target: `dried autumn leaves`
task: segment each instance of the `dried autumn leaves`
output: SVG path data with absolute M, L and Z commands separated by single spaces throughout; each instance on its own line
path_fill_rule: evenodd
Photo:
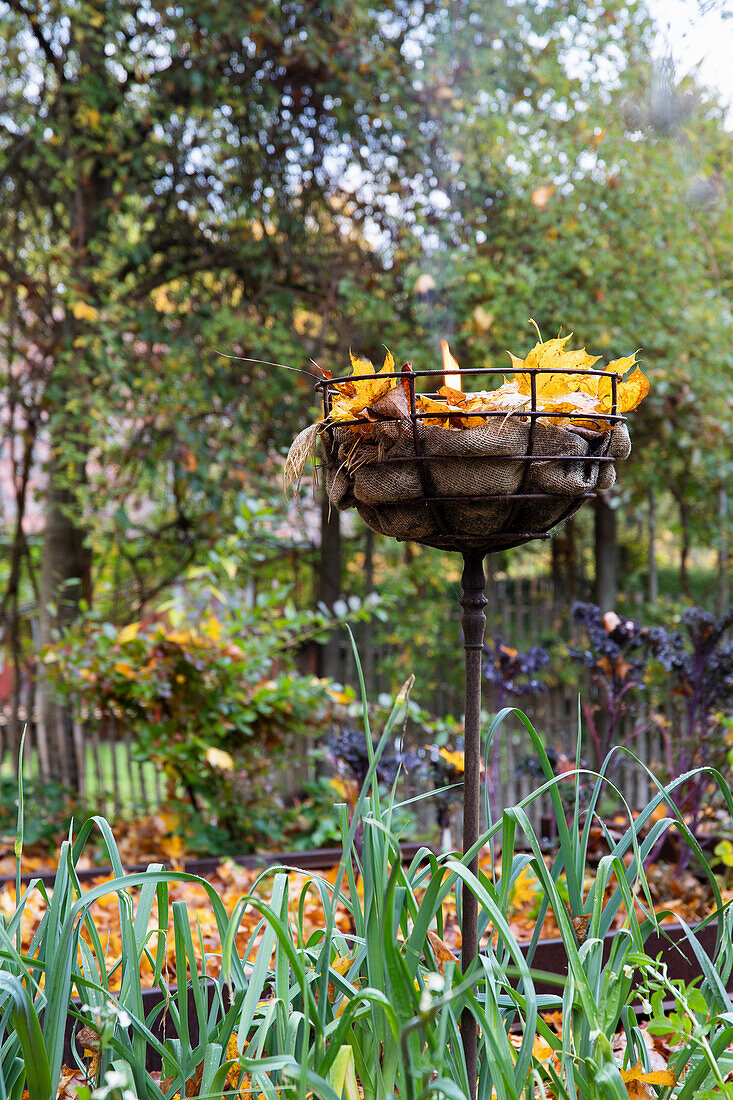
M 584 349 L 572 351 L 564 349 L 571 338 L 570 333 L 567 337 L 538 342 L 524 360 L 510 354 L 513 376 L 495 390 L 467 393 L 454 386 L 460 383 L 460 375 L 449 375 L 455 385 L 443 385 L 436 396 L 415 395 L 415 410 L 426 424 L 457 430 L 481 426 L 487 419 L 486 414 L 519 415 L 533 410 L 547 415 L 537 418 L 558 427 L 581 427 L 603 433 L 611 430 L 614 421 L 606 419 L 614 413 L 623 414 L 636 408 L 649 391 L 649 382 L 636 364 L 636 354 L 614 360 L 605 367 L 597 368 L 600 357 L 591 355 Z M 352 380 L 332 382 L 335 391 L 328 418 L 328 423 L 347 424 L 357 433 L 368 431 L 368 425 L 379 421 L 406 418 L 410 415 L 410 365 L 406 364 L 396 373 L 393 355 L 388 351 L 379 373 L 370 361 L 351 356 Z M 617 401 L 614 409 L 614 378 Z

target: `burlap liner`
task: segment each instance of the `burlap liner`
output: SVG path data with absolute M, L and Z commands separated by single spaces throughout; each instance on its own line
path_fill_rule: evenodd
M 625 424 L 618 424 L 607 434 L 580 428 L 568 429 L 536 422 L 531 457 L 527 462 L 506 457 L 527 455 L 530 444 L 530 423 L 515 416 L 490 419 L 483 426 L 455 431 L 418 422 L 418 454 L 421 450 L 428 493 L 421 477 L 410 420 L 374 424 L 368 437 L 337 426 L 320 435 L 326 459 L 326 488 L 332 504 L 342 511 L 354 506 L 369 527 L 392 538 L 442 545 L 453 536 L 474 545 L 505 532 L 543 533 L 581 506 L 583 494 L 610 488 L 615 480 L 614 462 L 592 462 L 593 455 L 625 460 L 630 452 L 630 440 Z M 441 500 L 435 509 L 419 497 L 449 497 L 504 496 L 518 494 L 554 494 L 540 499 L 496 501 L 476 500 Z M 542 455 L 562 455 L 567 457 L 542 460 Z

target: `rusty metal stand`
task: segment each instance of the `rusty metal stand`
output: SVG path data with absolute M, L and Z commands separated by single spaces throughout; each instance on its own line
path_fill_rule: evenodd
M 480 820 L 480 754 L 481 660 L 486 621 L 484 609 L 488 601 L 485 594 L 484 551 L 466 551 L 464 555 L 461 603 L 465 654 L 465 718 L 464 765 L 463 854 L 467 852 L 478 840 Z M 464 887 L 462 891 L 462 936 L 461 967 L 464 975 L 478 954 L 478 906 L 476 896 Z M 461 1017 L 461 1033 L 468 1080 L 470 1100 L 475 1100 L 477 1089 L 477 1023 L 468 1007 Z M 478 854 L 471 861 L 469 867 L 473 874 L 478 875 Z
M 465 653 L 465 715 L 463 855 L 475 846 L 479 836 L 481 661 L 486 619 L 484 559 L 487 553 L 519 546 L 531 540 L 549 538 L 549 530 L 572 515 L 587 498 L 594 497 L 599 466 L 615 462 L 616 455 L 609 453 L 614 428 L 625 421 L 618 411 L 617 375 L 611 371 L 611 411 L 592 415 L 598 426 L 597 439 L 583 456 L 573 457 L 573 462 L 587 463 L 587 478 L 579 480 L 574 492 L 532 489 L 533 463 L 561 463 L 572 455 L 568 451 L 535 453 L 538 419 L 564 415 L 537 407 L 538 376 L 557 373 L 607 379 L 610 374 L 601 370 L 537 367 L 521 368 L 530 381 L 530 406 L 506 415 L 503 409 L 487 409 L 478 414 L 489 427 L 496 416 L 504 422 L 509 414 L 529 423 L 525 454 L 513 453 L 502 457 L 524 463 L 518 492 L 466 494 L 465 475 L 459 473 L 463 489 L 457 496 L 445 491 L 445 471 L 464 461 L 451 452 L 425 451 L 422 431 L 431 415 L 418 408 L 417 380 L 434 379 L 441 388 L 445 380 L 444 370 L 411 370 L 408 365 L 390 375 L 400 396 L 405 385 L 410 409 L 398 406 L 379 413 L 378 419 L 396 424 L 401 431 L 412 431 L 413 453 L 388 454 L 365 458 L 363 465 L 386 470 L 391 463 L 406 463 L 419 480 L 422 496 L 409 496 L 409 506 L 427 508 L 435 527 L 416 542 L 464 555 L 461 602 Z M 321 390 L 326 428 L 319 433 L 326 460 L 325 465 L 332 473 L 348 470 L 356 445 L 350 442 L 348 460 L 338 453 L 348 427 L 364 428 L 364 421 L 358 414 L 351 420 L 331 422 L 332 395 L 345 392 L 344 385 L 373 380 L 373 373 L 325 378 L 315 384 Z M 479 548 L 474 544 L 480 539 L 462 529 L 461 519 L 446 513 L 444 506 L 474 502 L 481 517 L 481 507 L 498 503 L 510 505 L 501 530 L 493 530 Z M 462 970 L 465 975 L 478 955 L 478 902 L 473 892 L 462 889 Z M 469 1100 L 477 1096 L 478 1034 L 476 1018 L 466 1009 L 461 1018 L 461 1033 L 469 1086 Z M 486 374 L 517 375 L 517 368 L 480 368 L 459 370 L 462 379 Z M 527 503 L 540 501 L 551 506 L 539 524 L 526 509 Z M 377 521 L 382 505 L 377 503 L 375 520 L 364 519 L 368 526 L 384 534 L 394 530 L 391 520 L 384 529 Z M 435 462 L 448 463 L 443 469 L 444 490 L 438 492 L 432 470 Z M 359 503 L 352 494 L 334 501 L 337 508 L 347 508 Z M 463 414 L 458 410 L 447 414 L 452 426 Z M 468 864 L 473 874 L 478 874 L 478 854 Z M 490 464 L 497 460 L 487 453 L 484 460 Z M 401 526 L 393 536 L 404 540 Z M 580 491 L 586 480 L 592 491 Z M 392 509 L 394 501 L 385 499 L 383 503 Z

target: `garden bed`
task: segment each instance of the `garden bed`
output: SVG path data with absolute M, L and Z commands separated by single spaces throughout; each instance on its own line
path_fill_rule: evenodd
M 507 1061 L 518 1073 L 516 1100 L 525 1092 L 530 1076 L 571 1083 L 577 1067 L 603 1057 L 603 1073 L 620 1083 L 644 1072 L 615 1045 L 631 1013 L 636 1044 L 673 1032 L 658 1055 L 667 1081 L 684 1072 L 690 1100 L 698 1077 L 733 1070 L 726 1051 L 733 1041 L 727 996 L 713 979 L 703 953 L 727 976 L 725 952 L 715 955 L 713 925 L 702 930 L 699 955 L 710 981 L 694 985 L 696 951 L 682 927 L 665 926 L 659 937 L 649 937 L 650 924 L 633 894 L 638 882 L 655 897 L 659 882 L 681 883 L 669 870 L 645 867 L 643 851 L 622 838 L 597 866 L 580 865 L 568 830 L 562 833 L 552 872 L 521 806 L 514 809 L 532 854 L 513 844 L 510 813 L 503 824 L 504 876 L 485 847 L 478 879 L 455 854 L 438 860 L 426 849 L 406 865 L 398 858 L 377 793 L 369 802 L 365 784 L 344 842 L 350 851 L 359 820 L 364 830 L 354 851 L 364 878 L 355 878 L 349 858 L 332 867 L 336 852 L 285 853 L 221 864 L 207 881 L 178 870 L 125 874 L 122 856 L 106 823 L 98 821 L 114 875 L 101 881 L 100 868 L 84 866 L 81 896 L 63 847 L 53 887 L 28 890 L 17 908 L 11 883 L 0 893 L 0 906 L 24 956 L 8 945 L 7 956 L 19 972 L 10 992 L 29 1002 L 28 987 L 36 991 L 27 1017 L 43 1021 L 35 1033 L 38 1056 L 71 1097 L 84 1078 L 81 1051 L 87 1038 L 104 1053 L 91 1075 L 98 1086 L 113 1056 L 141 1084 L 136 1094 L 222 1095 L 224 1081 L 269 1087 L 277 1053 L 277 1025 L 305 1014 L 333 1041 L 323 1047 L 322 1073 L 330 1075 L 337 1055 L 350 1061 L 355 1097 L 358 1083 L 377 1100 L 370 1074 L 375 1049 L 383 1052 L 378 1072 L 391 1075 L 387 1092 L 408 1095 L 401 1083 L 409 1077 L 424 1088 L 440 1057 L 452 1075 L 461 1078 L 461 1045 L 452 1040 L 410 1050 L 408 1037 L 443 1016 L 452 1036 L 458 1037 L 466 995 L 455 966 L 461 945 L 456 887 L 463 881 L 480 902 L 485 960 L 471 975 L 479 1040 L 505 1044 Z M 713 1044 L 701 1063 L 678 1022 L 702 1012 Z M 604 939 L 581 945 L 583 919 L 567 913 L 589 913 Z M 539 944 L 527 970 L 530 937 L 540 921 L 549 939 Z M 482 1075 L 494 1074 L 493 1050 L 481 1048 Z M 96 1028 L 74 1038 L 89 1017 L 77 995 L 89 1002 Z M 7 1040 L 14 1050 L 32 1045 L 26 1033 L 12 1033 Z M 92 824 L 81 829 L 76 858 L 81 861 Z M 692 887 L 705 918 L 713 908 L 698 887 Z M 300 1062 L 288 1051 L 287 1074 L 298 1076 Z M 587 1049 L 577 1050 L 586 1032 L 576 1026 L 580 1017 L 589 1025 Z M 280 875 L 275 869 L 288 860 L 302 866 Z M 522 979 L 521 998 L 510 990 L 517 974 Z M 634 824 L 638 837 L 647 822 L 642 814 Z M 205 862 L 193 861 L 188 869 L 208 870 Z M 543 921 L 546 898 L 554 916 Z M 643 846 L 651 851 L 656 837 L 648 835 Z M 40 968 L 46 981 L 32 984 Z
M 695 959 L 693 950 L 681 926 L 672 925 L 664 929 L 664 935 L 653 934 L 647 941 L 646 947 L 649 954 L 660 959 L 667 967 L 671 980 L 689 982 L 701 977 L 701 970 Z M 548 939 L 539 941 L 532 962 L 532 970 L 565 977 L 568 970 L 567 954 L 562 939 Z M 159 1040 L 176 1037 L 176 1028 L 168 1015 L 161 1008 L 167 998 L 163 990 L 150 988 L 142 992 L 143 1011 L 146 1019 L 158 1010 L 151 1025 L 152 1034 Z M 712 957 L 717 936 L 717 922 L 712 922 L 702 928 L 692 929 L 706 953 Z M 188 1031 L 191 1042 L 196 1043 L 200 1034 L 193 989 L 187 991 Z M 68 1017 L 64 1046 L 64 1064 L 70 1066 L 74 1064 L 72 1049 L 74 1034 L 81 1025 L 73 1015 Z M 538 978 L 534 983 L 537 994 L 557 994 L 558 986 Z M 161 1063 L 154 1050 L 148 1047 L 147 1068 L 151 1071 L 161 1070 Z M 212 981 L 206 984 L 207 1010 L 211 1008 L 216 994 L 216 984 Z M 608 960 L 616 932 L 611 932 L 604 938 L 604 962 Z M 170 997 L 176 998 L 179 994 L 178 987 L 169 989 Z M 733 974 L 727 984 L 727 989 L 733 993 Z M 78 999 L 75 1007 L 81 1008 Z
M 678 924 L 668 924 L 661 934 L 651 934 L 645 944 L 646 952 L 666 965 L 670 980 L 688 983 L 702 977 L 702 971 L 684 929 Z M 556 994 L 561 986 L 541 977 L 542 973 L 566 979 L 568 971 L 568 960 L 565 946 L 561 938 L 548 938 L 539 940 L 530 967 L 538 974 L 534 982 L 536 994 Z M 150 1031 L 159 1041 L 177 1037 L 176 1027 L 163 1005 L 167 1000 L 179 998 L 179 988 L 174 985 L 166 992 L 158 988 L 148 988 L 142 990 L 142 1006 L 144 1017 L 151 1021 Z M 718 926 L 714 921 L 702 926 L 692 926 L 691 930 L 707 955 L 713 958 Z M 199 1026 L 194 991 L 187 988 L 187 1022 L 189 1041 L 198 1042 Z M 74 1066 L 72 1050 L 74 1035 L 82 1025 L 76 1017 L 70 1015 L 67 1022 L 64 1046 L 64 1064 Z M 332 849 L 307 854 L 307 870 L 332 870 L 332 863 L 325 865 L 325 855 L 332 856 Z M 147 1069 L 153 1073 L 161 1069 L 160 1059 L 152 1047 L 148 1047 L 146 1059 Z M 613 943 L 618 933 L 615 929 L 604 938 L 603 958 L 605 964 L 610 957 Z M 213 979 L 205 983 L 208 1012 L 216 995 L 216 984 Z M 279 865 L 281 861 L 273 858 L 253 866 Z M 417 846 L 410 846 L 413 851 L 402 850 L 405 860 L 412 858 Z M 725 987 L 733 993 L 733 975 Z M 248 865 L 252 866 L 255 857 L 246 857 Z M 460 952 L 460 945 L 453 939 L 453 947 Z M 522 944 L 526 957 L 529 944 Z M 641 1008 L 638 1014 L 642 1019 L 645 1014 Z M 670 1009 L 674 1002 L 664 1002 Z M 77 1010 L 82 1004 L 75 999 Z M 197 861 L 206 865 L 212 861 Z
M 271 853 L 243 856 L 227 861 L 213 858 L 183 860 L 186 872 L 214 881 L 224 897 L 230 889 L 233 895 L 245 892 L 257 873 L 269 867 L 286 866 L 302 872 L 317 871 L 331 874 L 341 855 L 340 848 L 324 848 L 307 852 Z M 661 934 L 651 934 L 646 943 L 647 953 L 667 966 L 670 979 L 688 983 L 703 975 L 681 924 L 665 923 Z M 551 920 L 547 925 L 548 935 L 540 939 L 532 958 L 531 969 L 539 974 L 534 986 L 538 994 L 556 994 L 559 987 L 548 980 L 542 981 L 541 973 L 556 975 L 563 980 L 568 972 L 567 953 L 562 939 L 552 934 L 553 924 Z M 164 1000 L 178 997 L 178 987 L 172 984 L 167 994 L 159 988 L 147 988 L 142 991 L 144 1017 L 152 1020 L 151 1030 L 158 1039 L 175 1036 L 176 1029 L 168 1013 L 162 1010 Z M 520 914 L 532 912 L 527 881 L 522 879 L 514 896 L 514 931 L 526 955 L 534 925 L 532 916 Z M 713 956 L 717 933 L 717 921 L 701 926 L 694 921 L 690 926 L 706 954 Z M 83 886 L 97 885 L 112 877 L 112 869 L 96 867 L 77 870 L 78 877 Z M 445 944 L 460 955 L 460 934 L 455 913 L 451 909 L 446 917 Z M 69 1016 L 64 1043 L 64 1064 L 74 1065 L 72 1052 L 73 1036 L 81 1024 L 75 1016 Z M 196 1039 L 198 1023 L 193 992 L 190 988 L 187 993 L 189 1034 L 192 1040 Z M 55 872 L 50 870 L 21 875 L 25 883 L 31 878 L 41 879 L 46 885 L 53 885 Z M 405 844 L 401 846 L 403 861 L 410 862 L 423 845 Z M 603 956 L 606 962 L 619 929 L 614 929 L 605 936 Z M 189 899 L 193 918 L 200 914 L 200 901 L 188 890 L 182 896 Z M 150 1047 L 147 1068 L 151 1071 L 160 1070 L 160 1060 Z M 0 893 L 15 884 L 15 876 L 0 876 Z M 206 986 L 210 1007 L 217 987 L 212 979 Z M 147 864 L 138 864 L 127 868 L 128 873 L 146 872 Z M 680 894 L 679 882 L 670 870 L 666 872 L 669 882 L 677 884 L 676 894 Z M 656 875 L 652 872 L 652 883 L 664 877 L 665 871 L 659 867 Z M 117 902 L 113 899 L 110 920 L 115 920 Z M 726 986 L 733 992 L 733 977 Z M 693 916 L 689 910 L 684 913 L 686 918 Z

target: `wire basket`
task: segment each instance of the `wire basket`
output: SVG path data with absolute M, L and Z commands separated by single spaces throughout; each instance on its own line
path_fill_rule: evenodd
M 502 410 L 471 411 L 470 416 L 481 424 L 459 429 L 424 423 L 435 416 L 418 408 L 417 379 L 443 379 L 443 370 L 380 373 L 380 378 L 395 378 L 396 386 L 369 408 L 369 419 L 329 421 L 337 386 L 371 379 L 368 374 L 320 380 L 325 424 L 319 435 L 324 458 L 326 488 L 330 501 L 339 511 L 354 507 L 367 525 L 383 535 L 459 552 L 507 549 L 537 538 L 546 538 L 553 527 L 570 517 L 586 500 L 615 484 L 615 462 L 629 456 L 630 440 L 624 417 L 618 413 L 617 376 L 606 371 L 523 368 L 468 368 L 455 371 L 462 381 L 478 375 L 530 375 L 530 393 L 525 407 L 509 412 Z M 611 386 L 610 412 L 570 417 L 568 412 L 547 411 L 538 401 L 538 377 L 544 374 L 577 376 L 607 378 Z M 440 394 L 421 395 L 441 401 Z M 458 411 L 445 419 L 466 416 Z

